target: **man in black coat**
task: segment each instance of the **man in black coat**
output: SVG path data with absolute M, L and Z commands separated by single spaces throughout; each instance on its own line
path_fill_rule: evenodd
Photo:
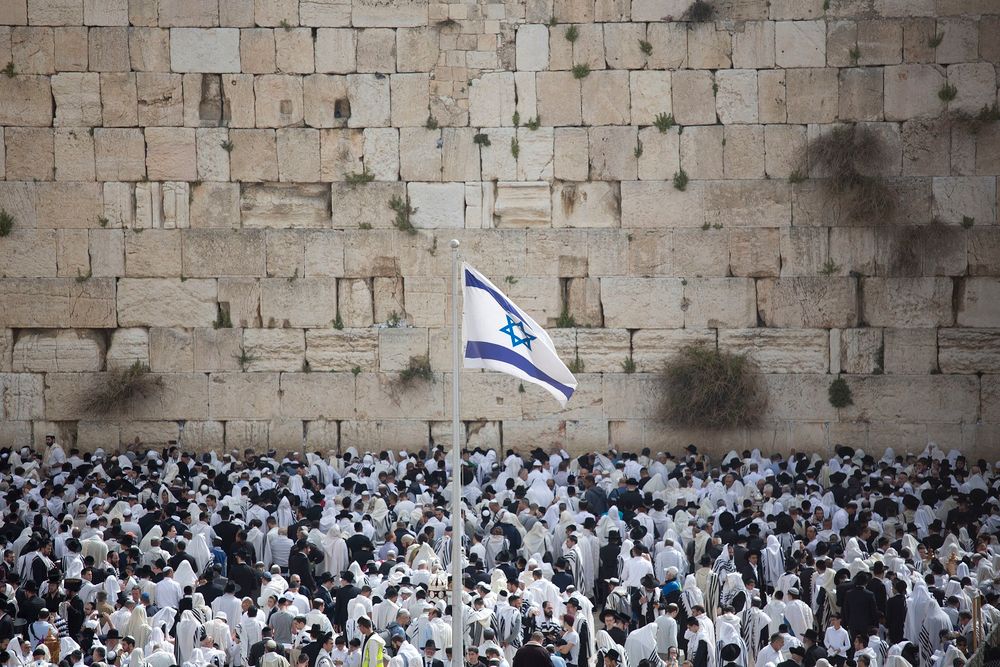
M 350 602 L 361 593 L 361 589 L 354 585 L 354 575 L 349 571 L 342 574 L 342 584 L 335 594 L 335 617 L 334 626 L 341 630 L 346 626 Z
M 716 647 L 709 647 L 708 643 L 702 638 L 695 636 L 688 644 L 688 650 L 687 655 L 694 667 L 708 667 L 708 661 L 709 651 Z M 700 623 L 696 617 L 692 616 L 687 619 L 687 630 L 696 636 L 699 631 Z
M 814 667 L 819 659 L 827 659 L 828 655 L 826 650 L 819 642 L 819 636 L 815 629 L 810 628 L 805 631 L 803 638 L 803 645 L 805 649 L 805 653 L 803 663 L 805 667 Z
M 246 555 L 241 552 L 237 552 L 232 555 L 233 562 L 229 567 L 228 572 L 230 581 L 236 584 L 239 596 L 245 596 L 255 598 L 259 595 L 260 585 L 259 577 L 251 567 L 245 562 Z
M 206 582 L 196 588 L 196 592 L 202 594 L 207 605 L 211 606 L 213 601 L 224 594 L 226 588 L 216 578 L 214 570 L 209 569 L 204 575 Z
M 778 663 L 777 667 L 802 667 L 805 659 L 805 649 L 800 646 L 793 646 L 789 651 L 790 659 Z
M 872 578 L 866 583 L 866 588 L 873 593 L 875 598 L 877 607 L 880 613 L 884 614 L 886 610 L 887 599 L 888 597 L 885 585 L 884 575 L 885 571 L 885 565 L 880 561 L 876 561 L 872 567 Z
M 289 575 L 299 575 L 300 579 L 301 585 L 306 588 L 312 593 L 316 591 L 316 583 L 313 577 L 311 564 L 309 558 L 310 546 L 304 539 L 298 541 L 288 559 Z
M 842 617 L 845 626 L 852 637 L 858 635 L 869 636 L 871 629 L 878 627 L 879 613 L 874 593 L 867 589 L 868 573 L 860 572 L 855 578 L 852 587 L 846 592 L 842 606 Z
M 232 556 L 233 548 L 236 543 L 236 535 L 240 530 L 239 526 L 230 520 L 230 511 L 227 507 L 223 507 L 219 513 L 221 521 L 213 526 L 215 533 L 222 542 L 223 547 L 228 556 Z
M 435 658 L 437 648 L 433 639 L 428 639 L 423 649 L 423 667 L 444 667 L 444 664 L 442 660 Z
M 906 599 L 906 584 L 902 579 L 898 579 L 893 582 L 894 595 L 886 601 L 886 621 L 889 640 L 891 644 L 898 644 L 904 640 L 904 627 L 907 608 Z
M 529 641 L 519 648 L 515 654 L 512 663 L 512 667 L 552 667 L 552 663 L 548 652 L 542 644 L 544 640 L 542 633 L 535 631 L 530 637 Z
M 261 659 L 266 652 L 266 643 L 272 639 L 272 631 L 270 627 L 266 625 L 262 628 L 261 635 L 261 640 L 251 645 L 248 653 L 247 660 L 248 664 L 252 667 L 257 667 Z

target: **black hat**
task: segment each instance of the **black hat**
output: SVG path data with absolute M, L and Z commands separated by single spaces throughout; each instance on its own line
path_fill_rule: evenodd
M 738 659 L 741 653 L 740 647 L 736 644 L 728 644 L 723 646 L 720 652 L 720 658 L 725 661 L 734 661 Z
M 423 648 L 428 649 L 426 648 L 431 648 L 436 650 L 436 644 L 434 640 L 432 639 L 428 639 Z
M 112 639 L 120 639 L 121 635 L 117 629 L 111 628 L 107 634 L 103 636 L 103 640 Z
M 804 633 L 804 637 L 815 643 L 818 641 L 818 634 L 815 629 L 809 627 Z
M 805 657 L 805 649 L 801 646 L 794 646 L 789 649 L 789 653 L 796 655 Z

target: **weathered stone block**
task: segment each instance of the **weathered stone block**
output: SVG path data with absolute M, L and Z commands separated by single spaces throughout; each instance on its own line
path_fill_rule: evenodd
M 497 227 L 507 228 L 547 226 L 551 220 L 551 202 L 548 182 L 502 182 L 497 184 L 494 214 Z
M 230 171 L 232 180 L 249 181 L 274 181 L 278 180 L 276 139 L 274 130 L 247 130 L 230 130 L 230 139 L 232 146 L 230 153 Z
M 765 170 L 764 126 L 760 125 L 727 126 L 724 131 L 723 162 L 723 169 L 726 179 L 752 179 L 763 178 Z
M 957 314 L 957 324 L 961 326 L 982 327 L 1000 327 L 1000 279 L 996 278 L 980 277 L 967 279 L 964 284 L 964 290 L 960 295 L 961 299 Z
M 196 137 L 194 128 L 172 128 L 150 127 L 145 129 L 146 149 L 146 170 L 150 180 L 159 180 L 193 181 L 197 179 Z
M 931 422 L 970 422 L 976 419 L 977 408 L 978 382 L 976 378 L 965 376 L 932 375 L 903 377 L 874 375 L 851 378 L 850 382 L 854 396 L 854 405 L 843 409 L 842 415 L 848 419 L 865 419 L 898 423 Z
M 320 134 L 319 130 L 304 128 L 284 128 L 276 131 L 276 141 L 279 180 L 283 181 L 296 182 L 316 182 L 320 180 L 321 166 Z
M 171 69 L 176 72 L 198 72 L 227 73 L 240 72 L 240 30 L 233 28 L 215 28 L 211 29 L 189 28 L 176 28 L 171 30 L 170 39 Z
M 99 27 L 89 30 L 89 70 L 94 71 L 105 72 L 126 71 L 130 70 L 129 48 L 127 27 Z
M 82 330 L 63 330 L 57 331 L 35 332 L 27 331 L 19 335 L 17 342 L 13 345 L 12 370 L 17 373 L 68 372 L 93 372 L 102 370 L 104 360 L 105 344 L 103 338 L 98 332 Z
M 101 124 L 102 111 L 100 93 L 100 75 L 96 73 L 65 72 L 51 76 L 51 91 L 56 111 L 53 123 L 55 126 L 78 127 L 96 126 Z M 29 96 L 25 100 L 29 106 L 25 110 L 28 119 L 22 119 L 11 124 L 34 124 L 33 117 L 40 119 L 41 107 L 35 108 L 34 95 L 41 91 L 36 88 L 18 91 Z M 51 109 L 51 103 L 47 100 L 43 105 Z
M 756 310 L 754 280 L 742 278 L 703 278 L 689 281 L 685 287 L 681 307 L 686 328 L 734 328 L 755 326 L 756 322 Z
M 53 180 L 54 170 L 54 131 L 47 128 L 7 128 L 5 132 L 6 154 L 6 171 L 9 179 L 30 181 L 45 180 Z
M 351 373 L 282 373 L 280 382 L 281 390 L 280 408 L 282 416 L 306 419 L 352 419 L 355 414 L 355 379 Z
M 279 373 L 244 373 L 213 373 L 208 382 L 208 403 L 210 417 L 217 419 L 267 419 L 280 416 L 279 401 Z
M 676 190 L 670 182 L 638 181 L 623 181 L 621 185 L 621 223 L 623 227 L 700 227 L 704 221 L 703 190 L 696 184 L 689 184 L 685 191 Z
M 351 4 L 345 0 L 301 0 L 299 4 L 299 21 L 300 25 L 312 27 L 321 26 L 350 26 Z
M 787 102 L 787 119 L 789 123 L 831 123 L 836 119 L 839 106 L 839 91 L 838 70 L 834 68 L 808 68 L 786 70 Z M 764 122 L 764 113 L 760 119 Z
M 302 371 L 305 358 L 305 342 L 304 331 L 300 329 L 246 329 L 243 333 L 242 347 L 251 358 L 245 370 L 254 372 L 265 371 Z
M 347 76 L 348 84 L 348 91 L 351 107 L 351 113 L 348 122 L 348 127 L 386 127 L 390 125 L 390 91 L 389 80 L 386 76 L 371 74 L 353 74 Z
M 635 180 L 638 175 L 638 163 L 636 155 L 637 137 L 635 128 L 630 126 L 622 127 L 594 127 L 589 130 L 590 144 L 590 180 L 610 180 L 614 181 Z
M 891 374 L 925 374 L 938 369 L 938 335 L 936 329 L 886 328 L 883 333 L 884 347 L 884 372 Z
M 364 371 L 372 371 L 377 369 L 377 355 L 378 333 L 370 329 L 341 330 L 331 329 L 306 329 L 306 358 L 314 371 L 350 371 L 356 367 Z
M 136 74 L 129 72 L 110 72 L 101 74 L 101 89 L 103 109 L 103 120 L 105 127 L 130 127 L 138 124 L 138 104 Z
M 771 68 L 775 65 L 775 23 L 770 21 L 747 21 L 744 25 L 742 32 L 736 32 L 733 36 L 733 66 L 737 68 L 764 69 Z
M 831 330 L 831 372 L 838 373 L 866 374 L 879 373 L 883 372 L 883 358 L 884 353 L 882 329 L 874 328 L 860 328 L 856 329 Z
M 113 328 L 117 326 L 115 310 L 115 281 L 111 279 L 93 278 L 81 283 L 74 278 L 9 278 L 0 280 L 0 324 L 8 328 Z
M 0 264 L 3 268 L 2 272 L 5 277 L 32 277 L 55 276 L 57 272 L 57 230 L 19 229 L 15 228 L 0 244 Z
M 44 409 L 43 376 L 38 374 L 18 373 L 1 373 L 0 378 L 0 395 L 3 399 L 0 403 L 0 422 L 38 420 L 44 417 Z
M 711 125 L 716 123 L 715 99 L 713 88 L 714 83 L 712 74 L 706 71 L 686 70 L 679 70 L 672 74 L 673 114 L 678 123 L 685 126 L 692 125 Z
M 779 21 L 774 24 L 775 40 L 775 62 L 778 67 L 786 68 L 807 67 L 824 67 L 826 63 L 826 22 L 822 20 L 812 21 Z
M 148 366 L 150 362 L 149 345 L 149 334 L 147 329 L 141 328 L 123 328 L 115 330 L 112 334 L 106 357 L 108 369 L 129 367 L 136 363 Z
M 276 61 L 274 30 L 267 28 L 254 28 L 240 30 L 240 52 L 241 70 L 246 73 L 257 74 L 270 74 L 276 71 Z
M 574 78 L 571 72 L 560 71 L 558 72 L 539 72 L 536 76 L 536 89 L 538 114 L 548 126 L 580 125 L 582 116 L 581 108 L 581 88 L 580 81 Z
M 864 278 L 862 282 L 862 318 L 869 326 L 880 326 L 913 328 L 939 326 L 950 326 L 955 322 L 952 310 L 952 281 L 948 278 Z
M 966 329 L 941 329 L 938 335 L 938 342 L 940 369 L 942 373 L 988 373 L 997 368 L 1000 363 L 1000 331 L 993 329 L 970 330 Z
M 752 328 L 720 330 L 718 343 L 720 350 L 746 355 L 756 363 L 762 373 L 827 373 L 829 366 L 829 337 L 826 331 L 810 329 L 803 330 L 781 329 Z
M 940 69 L 932 65 L 909 64 L 885 67 L 884 84 L 885 96 L 884 107 L 886 120 L 908 120 L 914 118 L 926 118 L 940 115 L 945 106 L 938 96 L 938 91 L 945 85 L 945 77 Z
M 373 0 L 361 0 L 352 4 L 352 25 L 356 27 L 409 27 L 426 25 L 428 21 L 428 0 L 405 0 L 389 5 Z
M 215 321 L 217 313 L 216 301 L 217 289 L 215 280 L 185 280 L 124 278 L 119 281 L 118 302 L 119 321 L 121 326 L 209 326 Z
M 14 62 L 15 72 L 23 74 L 54 74 L 54 54 L 53 29 L 40 27 L 14 27 L 7 35 L 6 41 L 9 47 L 4 49 L 5 54 L 10 54 L 10 62 Z
M 681 328 L 684 324 L 684 315 L 683 304 L 684 288 L 680 279 L 670 278 L 611 278 L 601 279 L 601 297 L 604 308 L 605 326 L 619 328 L 640 328 L 644 327 L 667 328 Z
M 410 183 L 407 188 L 410 206 L 415 210 L 411 216 L 411 223 L 419 229 L 459 228 L 464 227 L 465 188 L 463 183 Z
M 303 28 L 275 30 L 276 64 L 278 71 L 288 73 L 308 74 L 314 71 L 314 48 L 311 29 Z
M 764 279 L 757 281 L 757 295 L 758 309 L 765 326 L 791 328 L 799 327 L 844 328 L 855 326 L 858 320 L 857 303 L 857 283 L 851 278 L 798 277 L 794 278 Z
M 729 30 L 717 30 L 714 22 L 705 22 L 703 23 L 690 23 L 688 33 L 688 66 L 697 69 L 722 69 L 731 67 L 732 38 Z
M 94 133 L 94 145 L 96 157 L 96 176 L 101 181 L 139 181 L 145 176 L 146 164 L 146 152 L 145 141 L 142 131 L 137 128 L 97 128 Z
M 261 280 L 261 315 L 264 325 L 268 327 L 321 327 L 330 326 L 337 317 L 337 298 L 336 279 L 332 278 L 313 277 L 301 279 L 291 282 L 284 278 L 267 279 Z
M 136 75 L 138 110 L 137 116 L 140 125 L 151 126 L 178 126 L 183 124 L 183 79 L 182 75 L 157 72 L 141 72 Z
M 286 75 L 264 75 L 255 78 L 255 111 L 258 127 L 286 127 L 301 124 L 303 117 L 303 86 L 301 77 Z

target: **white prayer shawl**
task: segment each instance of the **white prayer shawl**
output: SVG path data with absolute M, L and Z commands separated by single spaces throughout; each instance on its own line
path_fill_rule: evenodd
M 704 595 L 698 585 L 694 574 L 689 574 L 685 579 L 682 591 L 681 598 L 682 603 L 688 616 L 693 616 L 693 606 L 700 606 L 705 609 L 705 602 Z
M 521 550 L 522 555 L 526 558 L 530 558 L 537 555 L 539 559 L 546 554 L 551 552 L 552 545 L 551 536 L 543 521 L 537 521 L 523 538 Z
M 678 626 L 676 620 L 667 614 L 662 614 L 657 617 L 655 621 L 657 628 L 656 636 L 657 640 L 657 649 L 660 654 L 667 654 L 670 648 L 674 648 L 678 647 L 677 634 Z
M 210 549 L 204 534 L 196 534 L 188 544 L 186 550 L 196 561 L 198 568 L 198 575 L 204 572 L 212 560 Z
M 131 636 L 136 640 L 136 646 L 142 647 L 146 645 L 151 631 L 151 625 L 148 620 L 145 607 L 141 605 L 136 605 L 132 612 L 128 621 L 125 626 L 123 634 Z
M 175 581 L 180 585 L 182 590 L 188 587 L 194 589 L 197 585 L 198 578 L 189 562 L 184 559 L 178 566 L 174 574 Z
M 235 631 L 239 624 L 242 613 L 242 600 L 231 594 L 224 594 L 213 601 L 211 607 L 213 616 L 221 612 L 226 614 L 227 623 L 231 631 Z
M 595 642 L 599 653 L 603 655 L 607 654 L 610 650 L 614 650 L 618 653 L 622 667 L 629 667 L 628 656 L 624 647 L 619 644 L 615 643 L 607 631 L 603 630 L 599 630 L 596 634 Z M 597 667 L 602 667 L 602 663 L 598 660 Z M 663 653 L 663 651 L 658 648 L 659 653 Z
M 245 616 L 241 619 L 236 631 L 239 639 L 240 653 L 241 659 L 244 666 L 248 665 L 247 660 L 251 647 L 262 639 L 262 630 L 264 626 L 259 613 L 257 617 L 251 618 Z
M 785 604 L 784 616 L 796 638 L 801 641 L 806 630 L 813 627 L 813 615 L 808 605 L 800 600 L 791 600 Z
M 778 537 L 772 535 L 768 535 L 765 549 L 763 553 L 763 560 L 766 583 L 775 588 L 778 580 L 785 570 L 784 558 Z
M 717 632 L 718 639 L 716 647 L 717 651 L 717 664 L 723 664 L 722 651 L 725 646 L 732 645 L 736 645 L 740 650 L 739 656 L 734 662 L 741 667 L 747 667 L 747 658 L 748 652 L 747 647 L 738 629 L 729 623 L 722 623 L 717 626 L 718 634 Z
M 190 661 L 193 651 L 199 646 L 202 629 L 202 625 L 191 610 L 186 610 L 181 613 L 180 619 L 177 625 L 177 633 L 175 647 L 178 665 Z
M 212 638 L 213 642 L 217 645 L 219 649 L 228 654 L 233 642 L 232 637 L 232 630 L 226 620 L 214 619 L 205 623 L 204 627 L 207 635 Z
M 652 667 L 658 667 L 662 662 L 658 654 L 657 633 L 657 626 L 653 624 L 649 624 L 629 634 L 625 644 L 625 653 L 628 657 L 628 665 L 637 665 L 644 660 L 648 660 Z M 713 648 L 710 643 L 709 654 L 714 653 Z M 714 667 L 714 659 L 711 666 Z

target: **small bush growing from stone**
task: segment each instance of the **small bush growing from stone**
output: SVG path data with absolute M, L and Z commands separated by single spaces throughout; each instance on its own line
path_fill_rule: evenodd
M 572 73 L 575 79 L 582 79 L 586 77 L 590 74 L 590 69 L 588 65 L 584 64 L 576 64 L 572 69 Z
M 829 400 L 832 406 L 839 409 L 853 404 L 853 399 L 851 389 L 844 378 L 837 378 L 831 384 L 828 389 Z
M 716 429 L 748 427 L 758 423 L 767 401 L 756 366 L 744 356 L 718 350 L 703 344 L 693 344 L 684 347 L 668 361 L 664 369 L 663 380 L 664 397 L 659 414 L 661 420 L 674 426 Z
M 809 162 L 828 175 L 825 183 L 830 193 L 841 201 L 849 216 L 855 219 L 868 219 L 877 221 L 891 214 L 896 205 L 896 195 L 887 185 L 884 178 L 872 174 L 886 161 L 888 153 L 884 140 L 872 129 L 855 125 L 849 125 L 836 128 L 811 142 L 808 147 Z
M 487 147 L 491 146 L 491 142 L 488 134 L 484 133 L 476 133 L 473 138 L 474 143 L 480 146 Z
M 688 175 L 686 173 L 682 168 L 679 171 L 675 173 L 673 180 L 673 184 L 675 188 L 680 191 L 684 191 L 689 181 Z
M 6 237 L 11 233 L 14 223 L 14 219 L 6 210 L 0 209 L 0 237 Z
M 579 29 L 574 25 L 570 25 L 566 30 L 564 34 L 566 40 L 573 43 L 578 39 L 579 35 Z
M 419 381 L 432 382 L 434 378 L 428 355 L 410 357 L 409 363 L 408 367 L 401 372 L 399 378 L 399 383 L 403 386 L 410 386 Z
M 958 90 L 954 85 L 948 84 L 946 83 L 938 92 L 938 96 L 943 102 L 950 102 L 956 98 Z
M 149 366 L 137 361 L 130 366 L 111 370 L 103 378 L 102 384 L 84 398 L 82 406 L 87 413 L 99 416 L 121 411 L 127 404 L 147 398 L 158 388 L 162 386 L 162 378 L 151 375 Z
M 401 231 L 404 231 L 410 234 L 416 234 L 417 232 L 410 219 L 412 215 L 416 212 L 416 209 L 410 206 L 408 200 L 394 195 L 389 202 L 389 206 L 395 213 L 394 226 Z
M 704 0 L 695 0 L 684 13 L 684 18 L 689 21 L 696 22 L 706 22 L 711 20 L 715 13 L 715 8 L 711 3 Z
M 672 114 L 660 113 L 654 117 L 654 125 L 661 133 L 665 133 L 676 124 L 676 122 Z

